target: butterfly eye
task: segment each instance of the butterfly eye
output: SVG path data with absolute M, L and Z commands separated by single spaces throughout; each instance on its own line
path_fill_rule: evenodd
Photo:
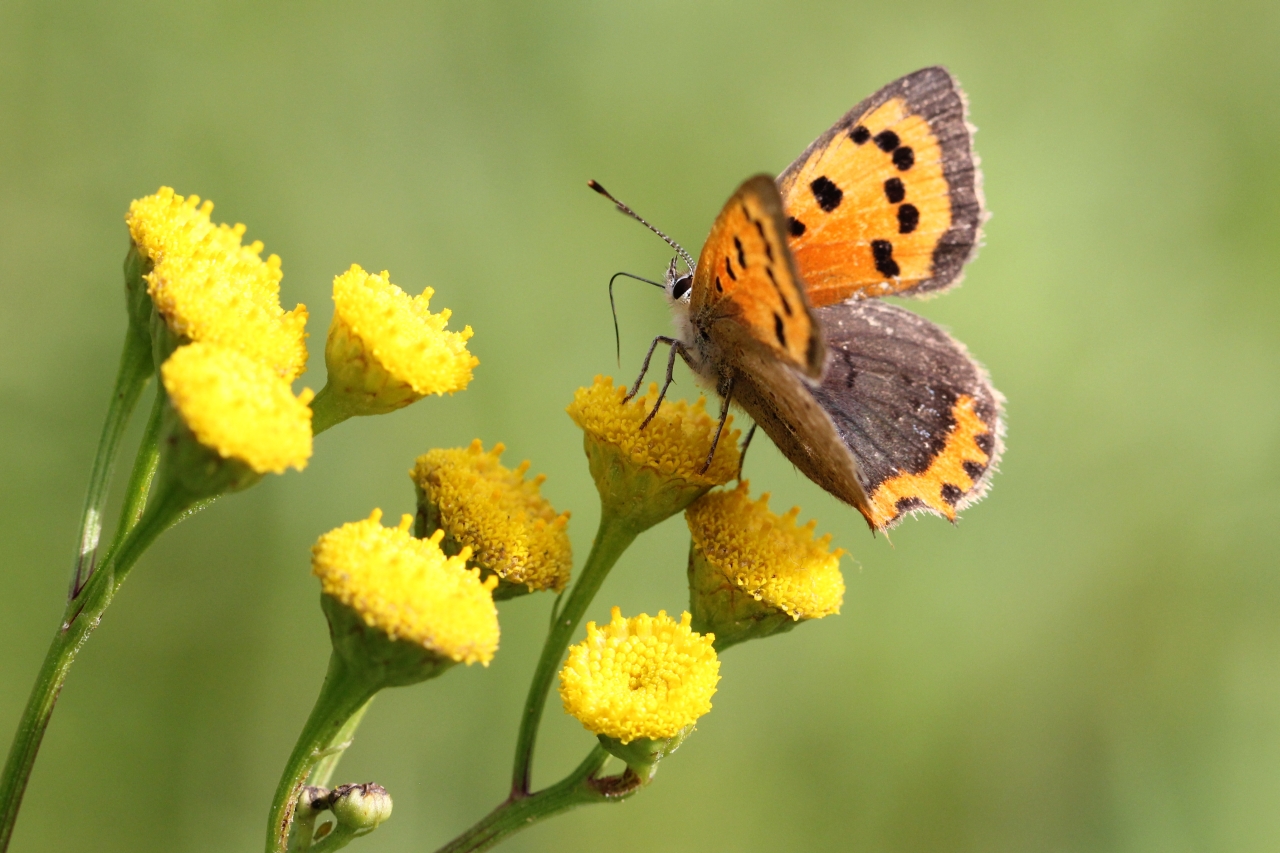
M 678 300 L 684 298 L 691 288 L 691 276 L 686 275 L 679 278 L 673 283 L 672 292 L 673 298 Z

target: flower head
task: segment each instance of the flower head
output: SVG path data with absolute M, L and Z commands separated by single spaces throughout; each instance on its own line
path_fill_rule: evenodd
M 466 567 L 467 550 L 451 558 L 439 548 L 442 531 L 427 540 L 414 538 L 408 531 L 414 519 L 406 514 L 397 528 L 386 528 L 380 524 L 381 512 L 376 509 L 367 520 L 349 523 L 321 536 L 312 550 L 312 570 L 320 579 L 324 594 L 351 609 L 368 625 L 392 640 L 402 640 L 424 648 L 438 656 L 457 662 L 488 664 L 497 649 L 499 634 L 497 614 L 490 594 L 497 578 L 481 581 L 478 571 Z
M 735 476 L 741 459 L 737 445 L 738 431 L 731 429 L 731 416 L 720 436 L 710 466 L 705 465 L 717 433 L 718 422 L 705 413 L 705 397 L 690 406 L 686 401 L 664 402 L 650 422 L 640 427 L 657 404 L 658 388 L 652 384 L 647 395 L 624 402 L 625 388 L 614 386 L 610 378 L 597 376 L 591 386 L 578 389 L 567 411 L 584 432 L 584 444 L 593 477 L 606 507 L 635 516 L 642 529 L 675 514 L 715 485 L 722 485 Z
M 484 575 L 496 574 L 500 581 L 495 598 L 548 589 L 561 591 L 569 580 L 573 557 L 566 527 L 569 513 L 557 513 L 539 491 L 545 476 L 524 479 L 530 463 L 525 461 L 513 471 L 498 462 L 504 447 L 500 442 L 487 454 L 478 438 L 468 448 L 435 449 L 419 457 L 410 474 L 418 490 L 419 514 L 426 526 L 418 531 L 420 535 L 443 529 L 445 551 L 455 551 L 466 545 L 471 551 L 470 564 L 479 567 Z
M 224 459 L 237 461 L 259 475 L 269 472 L 283 473 L 286 468 L 304 469 L 312 451 L 310 390 L 295 398 L 288 383 L 269 367 L 235 350 L 210 343 L 192 343 L 175 350 L 161 367 L 161 378 L 172 407 L 198 443 Z
M 830 548 L 831 535 L 814 539 L 815 521 L 797 527 L 798 507 L 779 517 L 768 509 L 768 493 L 755 502 L 749 498 L 749 484 L 741 482 L 735 490 L 711 492 L 693 503 L 685 512 L 692 539 L 690 563 L 691 607 L 698 630 L 715 632 L 718 651 L 735 643 L 789 629 L 801 621 L 839 613 L 845 588 L 838 562 L 844 551 Z
M 429 301 L 434 292 L 429 286 L 418 297 L 412 297 L 390 282 L 387 271 L 374 276 L 355 265 L 335 279 L 333 289 L 335 313 L 326 344 L 326 363 L 329 373 L 327 394 L 332 394 L 344 417 L 386 413 L 410 404 L 428 394 L 451 394 L 467 387 L 478 360 L 468 352 L 466 343 L 474 334 L 468 325 L 459 333 L 444 330 L 452 313 L 447 309 L 433 315 L 429 310 Z
M 126 217 L 133 242 L 143 262 L 143 274 L 151 300 L 179 344 L 185 341 L 209 342 L 232 348 L 267 365 L 287 380 L 294 380 L 305 368 L 307 355 L 305 344 L 306 308 L 300 304 L 292 311 L 284 312 L 278 299 L 281 274 L 280 258 L 274 254 L 262 261 L 263 243 L 241 244 L 245 226 L 214 225 L 209 218 L 213 205 L 193 195 L 185 199 L 164 186 L 155 194 L 133 202 Z
M 586 640 L 569 649 L 568 659 L 561 673 L 560 693 L 566 710 L 592 732 L 615 740 L 624 745 L 641 738 L 654 740 L 672 738 L 689 729 L 710 707 L 719 677 L 719 662 L 712 646 L 713 638 L 690 631 L 690 615 L 685 613 L 677 623 L 660 610 L 656 618 L 642 614 L 626 620 L 615 606 L 610 623 L 602 627 L 588 622 Z

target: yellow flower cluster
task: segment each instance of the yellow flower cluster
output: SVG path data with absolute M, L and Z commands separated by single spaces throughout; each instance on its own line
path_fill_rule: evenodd
M 405 514 L 398 528 L 382 527 L 380 510 L 375 510 L 367 520 L 349 523 L 321 536 L 313 549 L 313 572 L 321 579 L 322 591 L 358 613 L 369 626 L 378 628 L 391 638 L 416 643 L 443 657 L 459 662 L 488 664 L 498 647 L 499 627 L 491 592 L 498 578 L 481 581 L 478 570 L 466 569 L 467 550 L 455 557 L 447 557 L 438 547 L 443 531 L 426 540 L 416 539 L 409 532 L 413 517 Z
M 466 387 L 479 360 L 468 352 L 466 342 L 474 335 L 469 325 L 460 332 L 445 331 L 451 313 L 447 308 L 436 314 L 429 312 L 429 301 L 434 292 L 429 286 L 418 297 L 411 297 L 390 281 L 388 272 L 373 276 L 356 265 L 333 281 L 334 316 L 325 353 L 331 384 L 336 381 L 344 395 L 366 397 L 369 413 L 393 410 L 429 394 L 451 394 Z
M 768 509 L 768 493 L 753 503 L 748 496 L 748 483 L 740 483 L 736 489 L 709 493 L 693 503 L 686 511 L 686 518 L 692 537 L 694 549 L 742 591 L 797 620 L 818 618 L 840 612 L 845 587 L 838 565 L 843 549 L 830 550 L 831 534 L 814 539 L 815 521 L 797 527 L 798 507 L 779 517 Z
M 647 394 L 624 403 L 626 388 L 614 386 L 611 377 L 596 376 L 592 386 L 578 389 L 567 411 L 576 424 L 595 440 L 615 447 L 635 465 L 651 469 L 664 476 L 712 485 L 725 483 L 736 475 L 740 456 L 737 447 L 738 431 L 730 429 L 732 415 L 727 421 L 709 469 L 702 471 L 719 423 L 705 412 L 706 399 L 702 397 L 691 406 L 685 401 L 665 401 L 654 418 L 641 430 L 640 425 L 654 408 L 658 394 L 657 384 L 651 385 Z
M 558 514 L 540 493 L 544 474 L 527 481 L 528 460 L 512 471 L 498 462 L 504 447 L 500 442 L 487 454 L 478 438 L 468 448 L 435 449 L 419 457 L 410 474 L 419 491 L 419 500 L 451 540 L 472 549 L 471 563 L 511 584 L 522 584 L 532 591 L 550 589 L 561 591 L 569 580 L 573 557 L 566 527 L 569 513 Z
M 284 313 L 279 301 L 281 273 L 280 258 L 274 254 L 262 261 L 263 244 L 257 240 L 248 246 L 241 245 L 246 226 L 215 225 L 209 220 L 213 205 L 193 195 L 184 199 L 167 186 L 155 194 L 133 202 L 126 217 L 133 242 L 152 268 L 144 275 L 153 304 L 179 340 L 201 341 L 230 347 L 268 366 L 289 382 L 304 372 L 307 359 L 305 325 L 308 316 L 304 305 Z
M 678 624 L 661 610 L 655 618 L 643 614 L 626 620 L 615 606 L 610 623 L 602 627 L 588 622 L 586 641 L 571 647 L 561 675 L 560 693 L 566 710 L 589 730 L 627 744 L 639 738 L 657 739 L 674 737 L 709 711 L 719 678 L 719 661 L 712 646 L 713 638 L 690 631 L 690 614 L 684 614 Z
M 241 244 L 245 226 L 214 225 L 209 218 L 214 205 L 193 195 L 185 198 L 164 186 L 155 194 L 133 201 L 126 216 L 131 238 L 144 262 L 144 276 L 152 302 L 178 344 L 160 370 L 171 403 L 198 441 L 228 459 L 240 460 L 258 474 L 303 468 L 311 455 L 311 391 L 295 398 L 289 385 L 306 366 L 305 306 L 284 313 L 279 303 L 280 259 L 274 255 L 262 261 L 263 243 Z
M 259 474 L 281 473 L 289 467 L 304 469 L 312 451 L 311 412 L 307 405 L 312 396 L 308 389 L 295 398 L 286 382 L 266 366 L 232 349 L 198 341 L 176 349 L 161 369 L 161 378 L 170 402 L 201 445 L 214 449 L 224 458 L 240 460 Z

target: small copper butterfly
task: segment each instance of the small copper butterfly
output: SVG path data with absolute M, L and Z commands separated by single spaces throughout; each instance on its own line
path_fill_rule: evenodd
M 719 212 L 697 262 L 659 231 L 684 257 L 685 272 L 672 260 L 664 281 L 679 335 L 654 339 L 633 395 L 659 342 L 670 344 L 667 384 L 677 355 L 724 399 L 721 424 L 731 401 L 745 410 L 792 463 L 822 488 L 859 510 L 874 530 L 886 530 L 911 513 L 928 512 L 950 518 L 985 495 L 1003 447 L 1002 396 L 964 346 L 933 323 L 877 297 L 934 295 L 959 283 L 964 265 L 975 253 L 985 215 L 965 96 L 953 76 L 940 66 L 905 75 L 857 105 L 812 144 L 776 179 L 760 174 L 743 183 Z

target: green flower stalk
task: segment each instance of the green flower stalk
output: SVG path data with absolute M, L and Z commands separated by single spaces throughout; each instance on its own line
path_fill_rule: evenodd
M 309 409 L 276 373 L 238 353 L 208 344 L 193 343 L 178 349 L 160 371 L 167 404 L 159 416 L 162 449 L 155 491 L 144 511 L 69 602 L 26 707 L 0 782 L 0 850 L 8 843 L 29 775 L 59 692 L 80 647 L 93 631 L 139 557 L 167 529 L 199 505 L 224 493 L 248 487 L 269 471 L 283 471 L 286 466 L 302 467 L 310 453 Z M 143 476 L 135 477 L 125 509 L 127 519 L 139 510 L 150 485 L 149 462 L 141 467 Z
M 381 511 L 375 510 L 367 520 L 347 524 L 322 536 L 313 548 L 312 569 L 322 582 L 321 603 L 330 628 L 333 651 L 324 684 L 280 779 L 268 823 L 266 853 L 283 853 L 292 846 L 309 850 L 310 838 L 300 841 L 292 827 L 304 783 L 322 761 L 337 755 L 349 744 L 356 720 L 376 694 L 385 688 L 415 684 L 438 676 L 457 663 L 489 663 L 498 646 L 499 628 L 491 593 L 498 579 L 481 580 L 478 570 L 466 568 L 469 550 L 449 557 L 439 547 L 443 532 L 424 540 L 410 535 L 413 516 L 405 515 L 396 529 L 381 526 Z M 332 760 L 320 773 L 326 777 L 334 771 Z M 359 834 L 372 830 L 380 820 L 364 827 Z
M 713 487 L 732 480 L 739 468 L 738 432 L 727 423 L 709 467 L 705 464 L 719 424 L 705 413 L 705 398 L 691 406 L 684 401 L 664 403 L 646 425 L 645 420 L 658 404 L 657 387 L 652 385 L 647 396 L 625 401 L 626 389 L 614 386 L 611 379 L 597 376 L 592 386 L 579 389 L 567 413 L 584 432 L 584 447 L 601 502 L 601 517 L 592 549 L 578 578 L 552 622 L 526 701 L 519 730 L 511 794 L 517 798 L 530 794 L 532 759 L 538 728 L 548 695 L 562 656 L 589 605 L 615 563 L 640 533 L 680 512 Z

